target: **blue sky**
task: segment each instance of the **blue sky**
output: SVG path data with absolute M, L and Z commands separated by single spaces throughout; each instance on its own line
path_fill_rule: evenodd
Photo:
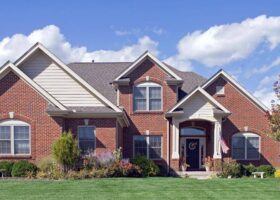
M 215 73 L 218 69 L 223 68 L 233 76 L 252 93 L 268 105 L 273 96 L 272 83 L 280 72 L 280 1 L 266 1 L 262 0 L 246 1 L 218 1 L 214 0 L 208 1 L 151 1 L 146 0 L 136 1 L 129 0 L 112 1 L 87 1 L 83 0 L 75 1 L 19 1 L 5 1 L 1 1 L 0 25 L 1 29 L 0 34 L 0 65 L 8 59 L 14 60 L 34 42 L 39 41 L 43 43 L 66 62 L 77 61 L 88 61 L 92 59 L 99 61 L 114 61 L 133 60 L 147 49 L 163 60 L 182 70 L 191 70 L 208 77 Z

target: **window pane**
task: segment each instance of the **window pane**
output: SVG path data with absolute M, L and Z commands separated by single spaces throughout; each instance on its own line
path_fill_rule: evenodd
M 93 152 L 94 152 L 95 148 L 95 138 L 94 131 L 95 131 L 94 127 L 86 126 L 84 127 L 79 127 L 79 147 L 81 151 L 81 153 L 85 155 L 85 154 L 89 154 Z
M 159 136 L 150 136 L 149 139 L 149 145 L 150 143 L 149 150 L 149 158 L 152 159 L 157 159 L 161 158 L 161 137 Z
M 150 99 L 149 109 L 152 110 L 161 110 L 161 100 L 159 99 Z
M 4 140 L 8 139 L 9 141 L 10 137 L 10 126 L 0 126 L 0 141 L 2 139 L 6 139 Z
M 9 141 L 0 141 L 0 154 L 10 154 L 11 152 L 11 142 Z
M 146 87 L 135 87 L 134 90 L 134 97 L 137 98 L 146 99 Z
M 94 138 L 94 128 L 92 127 L 79 127 L 79 140 L 93 140 Z
M 247 140 L 247 159 L 259 159 L 259 137 L 248 137 Z
M 159 87 L 149 87 L 149 98 L 152 98 L 161 99 L 161 88 Z
M 233 137 L 232 142 L 232 147 L 233 147 L 232 151 L 232 155 L 233 159 L 245 159 L 245 137 L 239 136 L 235 137 Z
M 136 136 L 138 137 L 134 137 L 134 155 L 136 156 L 138 155 L 142 155 L 147 156 L 147 147 L 146 136 Z
M 27 126 L 15 126 L 14 129 L 14 139 L 22 139 L 29 140 L 29 127 Z
M 146 107 L 146 99 L 136 99 L 134 100 L 135 110 L 147 110 Z
M 94 152 L 95 148 L 95 141 L 93 140 L 89 140 L 87 141 L 79 141 L 79 147 L 81 151 L 81 153 L 85 155 L 85 154 L 89 154 L 93 152 Z
M 29 148 L 29 141 L 27 140 L 15 140 L 14 143 L 14 153 L 17 154 L 28 154 L 30 153 Z

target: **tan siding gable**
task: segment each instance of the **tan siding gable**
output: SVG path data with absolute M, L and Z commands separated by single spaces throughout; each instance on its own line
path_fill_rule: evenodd
M 193 119 L 198 118 L 207 120 L 211 120 L 212 121 L 216 119 L 213 116 L 213 109 L 216 107 L 210 103 L 202 94 L 198 92 L 194 95 L 180 107 L 183 107 L 184 111 L 184 118 L 188 118 Z
M 18 67 L 44 89 L 65 106 L 104 106 L 104 104 L 91 94 L 76 81 L 73 79 L 54 62 L 47 56 L 41 51 L 38 51 L 25 62 Z

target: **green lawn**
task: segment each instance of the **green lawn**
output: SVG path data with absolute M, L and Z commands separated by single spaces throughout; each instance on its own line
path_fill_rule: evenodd
M 174 178 L 144 178 L 140 179 L 134 178 L 117 178 L 115 179 L 97 179 L 87 180 L 65 181 L 51 181 L 29 180 L 0 180 L 0 200 L 16 199 L 18 200 L 22 199 L 26 200 L 31 199 L 41 200 L 54 199 L 65 199 L 69 200 L 74 199 L 131 199 L 135 200 L 140 199 L 212 199 L 243 199 L 247 200 L 251 199 L 256 200 L 280 199 L 280 179 L 251 179 L 247 178 L 241 179 L 223 179 L 201 180 Z

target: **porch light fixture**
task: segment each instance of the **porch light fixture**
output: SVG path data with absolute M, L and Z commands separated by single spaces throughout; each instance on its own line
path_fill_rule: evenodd
M 9 112 L 9 118 L 12 119 L 14 118 L 14 112 Z
M 84 124 L 87 126 L 89 123 L 89 119 L 84 119 Z

